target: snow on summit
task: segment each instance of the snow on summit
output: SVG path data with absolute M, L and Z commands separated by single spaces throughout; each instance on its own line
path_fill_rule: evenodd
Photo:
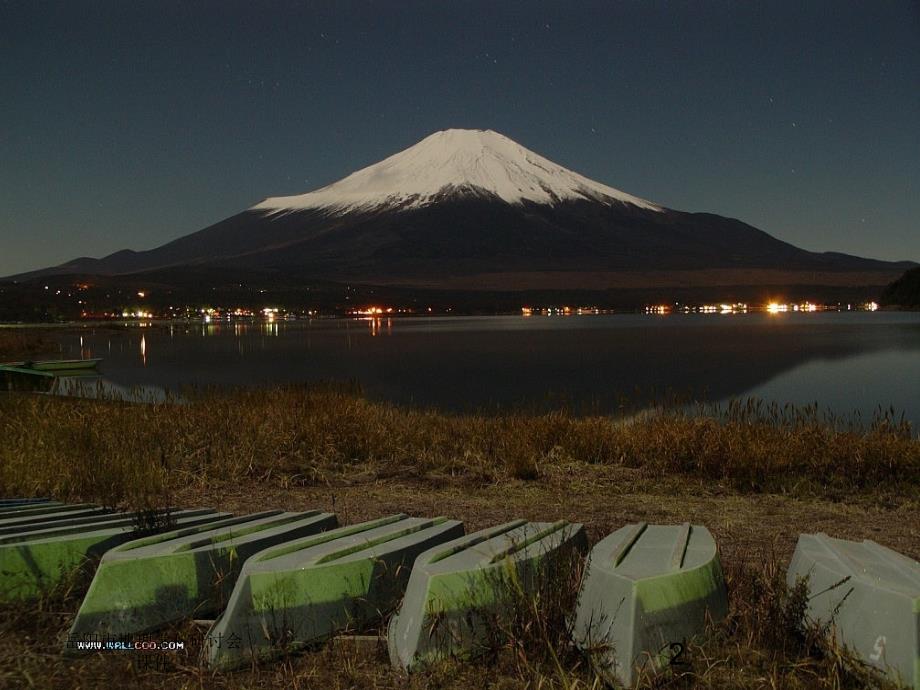
M 437 197 L 456 191 L 490 193 L 513 205 L 525 201 L 550 204 L 563 200 L 586 199 L 607 203 L 621 202 L 656 211 L 662 211 L 660 206 L 592 180 L 552 162 L 494 131 L 451 129 L 432 134 L 411 147 L 318 190 L 301 195 L 267 198 L 252 209 L 280 212 L 303 209 L 323 208 L 338 212 L 394 206 L 410 208 L 428 204 Z

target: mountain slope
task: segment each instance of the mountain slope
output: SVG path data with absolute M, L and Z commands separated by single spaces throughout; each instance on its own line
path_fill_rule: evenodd
M 853 281 L 883 284 L 912 264 L 884 262 L 838 254 L 807 252 L 740 221 L 716 215 L 675 211 L 586 178 L 544 158 L 501 135 L 490 131 L 449 130 L 431 135 L 411 147 L 324 188 L 303 195 L 269 198 L 234 216 L 147 252 L 122 251 L 99 260 L 84 258 L 22 277 L 67 273 L 117 275 L 168 268 L 206 266 L 296 273 L 326 280 L 435 286 L 460 279 L 475 287 L 475 276 L 487 275 L 501 288 L 501 274 L 530 274 L 537 288 L 544 273 L 566 273 L 566 284 L 577 284 L 578 273 L 679 272 L 692 283 L 692 271 L 730 271 L 737 281 L 752 269 L 812 274 L 805 284 L 828 272 L 854 272 Z
M 434 133 L 407 149 L 354 173 L 331 185 L 303 195 L 269 198 L 252 208 L 276 213 L 308 208 L 324 208 L 335 212 L 364 211 L 385 207 L 406 209 L 419 208 L 451 195 L 492 196 L 511 204 L 530 202 L 550 204 L 566 200 L 591 200 L 607 203 L 617 201 L 652 210 L 662 210 L 656 205 L 584 177 L 534 153 L 506 137 L 493 131 L 451 129 Z

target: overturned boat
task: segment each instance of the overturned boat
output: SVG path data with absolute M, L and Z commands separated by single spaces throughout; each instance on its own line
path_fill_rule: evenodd
M 589 657 L 597 673 L 610 683 L 634 684 L 638 677 L 652 675 L 679 659 L 687 639 L 703 631 L 708 618 L 719 620 L 727 613 L 727 597 L 717 548 L 713 537 L 705 527 L 687 524 L 667 526 L 636 523 L 619 529 L 598 543 L 590 553 L 579 597 L 573 631 L 576 643 Z
M 0 602 L 10 602 L 35 598 L 54 588 L 87 564 L 102 556 L 110 548 L 145 535 L 160 533 L 168 529 L 188 528 L 231 516 L 227 513 L 218 513 L 208 508 L 164 512 L 160 521 L 151 521 L 148 514 L 122 513 L 100 515 L 100 521 L 88 523 L 78 521 L 72 525 L 65 519 L 51 522 L 36 530 L 23 529 L 12 534 L 0 535 Z M 34 516 L 40 521 L 49 514 Z
M 208 632 L 204 655 L 211 667 L 230 668 L 254 658 L 272 656 L 318 642 L 344 629 L 360 629 L 378 622 L 397 605 L 403 594 L 413 562 L 420 553 L 463 534 L 463 523 L 445 518 L 413 518 L 400 514 L 326 532 L 322 534 L 293 541 L 252 556 L 244 565 L 225 611 Z
M 488 650 L 515 607 L 540 587 L 553 582 L 552 578 L 570 573 L 574 561 L 579 559 L 588 546 L 582 525 L 565 522 L 537 523 L 518 520 L 472 534 L 438 546 L 420 555 L 415 562 L 402 606 L 389 625 L 387 641 L 391 663 L 398 668 L 409 670 L 439 658 L 450 657 L 472 657 Z
M 847 647 L 866 663 L 875 667 L 900 684 L 920 690 L 920 563 L 869 540 L 857 542 L 834 538 L 820 533 L 800 535 L 787 575 L 787 582 L 791 587 L 804 578 L 807 582 L 810 594 L 805 618 L 819 625 L 827 627 L 839 643 Z
M 27 504 L 6 506 L 0 507 L 0 521 L 12 519 L 30 518 L 40 516 L 53 516 L 48 519 L 54 519 L 55 516 L 77 511 L 94 510 L 98 512 L 105 512 L 104 508 L 95 504 L 65 504 L 54 502 L 48 502 L 39 504 Z
M 220 520 L 193 531 L 182 530 L 128 542 L 109 550 L 102 559 L 70 631 L 71 639 L 92 635 L 127 636 L 147 632 L 191 617 L 213 617 L 222 610 L 245 560 L 263 549 L 333 528 L 337 525 L 334 515 L 317 511 L 285 512 L 276 510 Z

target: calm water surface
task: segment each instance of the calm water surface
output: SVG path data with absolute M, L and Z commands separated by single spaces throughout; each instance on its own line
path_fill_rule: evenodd
M 781 403 L 813 403 L 841 415 L 859 414 L 869 420 L 877 406 L 892 406 L 920 426 L 920 313 L 792 314 L 622 316 L 386 318 L 371 320 L 314 320 L 306 322 L 181 324 L 98 328 L 59 337 L 64 357 L 102 357 L 101 372 L 106 383 L 126 389 L 140 386 L 149 391 L 177 390 L 184 385 L 262 385 L 327 381 L 357 381 L 370 398 L 454 411 L 501 407 L 550 408 L 565 403 L 579 411 L 617 411 L 625 398 L 641 402 L 663 398 L 669 391 L 712 402 L 754 396 Z

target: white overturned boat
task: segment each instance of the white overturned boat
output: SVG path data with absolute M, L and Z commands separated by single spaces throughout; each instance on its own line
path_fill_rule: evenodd
M 377 621 L 398 603 L 404 593 L 412 562 L 421 552 L 463 534 L 463 523 L 445 518 L 415 518 L 399 514 L 294 540 L 262 551 L 247 560 L 237 580 L 226 609 L 208 633 L 209 639 L 230 640 L 234 643 L 205 646 L 203 657 L 212 668 L 233 668 L 260 657 L 270 657 L 323 640 L 344 629 L 361 629 Z
M 810 594 L 806 617 L 817 624 L 830 626 L 838 642 L 847 647 L 865 662 L 881 670 L 898 683 L 920 690 L 920 563 L 869 540 L 856 542 L 833 538 L 823 533 L 800 535 L 787 576 L 788 585 L 792 586 L 803 577 L 807 579 Z
M 492 528 L 483 530 L 434 547 L 416 558 L 400 611 L 390 621 L 387 640 L 391 663 L 397 669 L 412 670 L 438 659 L 449 657 L 473 657 L 489 649 L 489 643 L 501 634 L 495 624 L 510 615 L 514 591 L 530 595 L 540 584 L 539 580 L 559 568 L 571 568 L 573 558 L 580 559 L 588 544 L 583 525 L 565 522 L 541 523 L 517 520 Z
M 608 681 L 632 685 L 640 675 L 654 674 L 677 659 L 687 638 L 703 631 L 707 618 L 721 619 L 727 611 L 727 599 L 718 552 L 714 539 L 705 527 L 687 524 L 666 526 L 637 523 L 619 529 L 598 543 L 590 553 L 576 613 L 574 632 L 577 645 L 588 654 L 597 672 Z

